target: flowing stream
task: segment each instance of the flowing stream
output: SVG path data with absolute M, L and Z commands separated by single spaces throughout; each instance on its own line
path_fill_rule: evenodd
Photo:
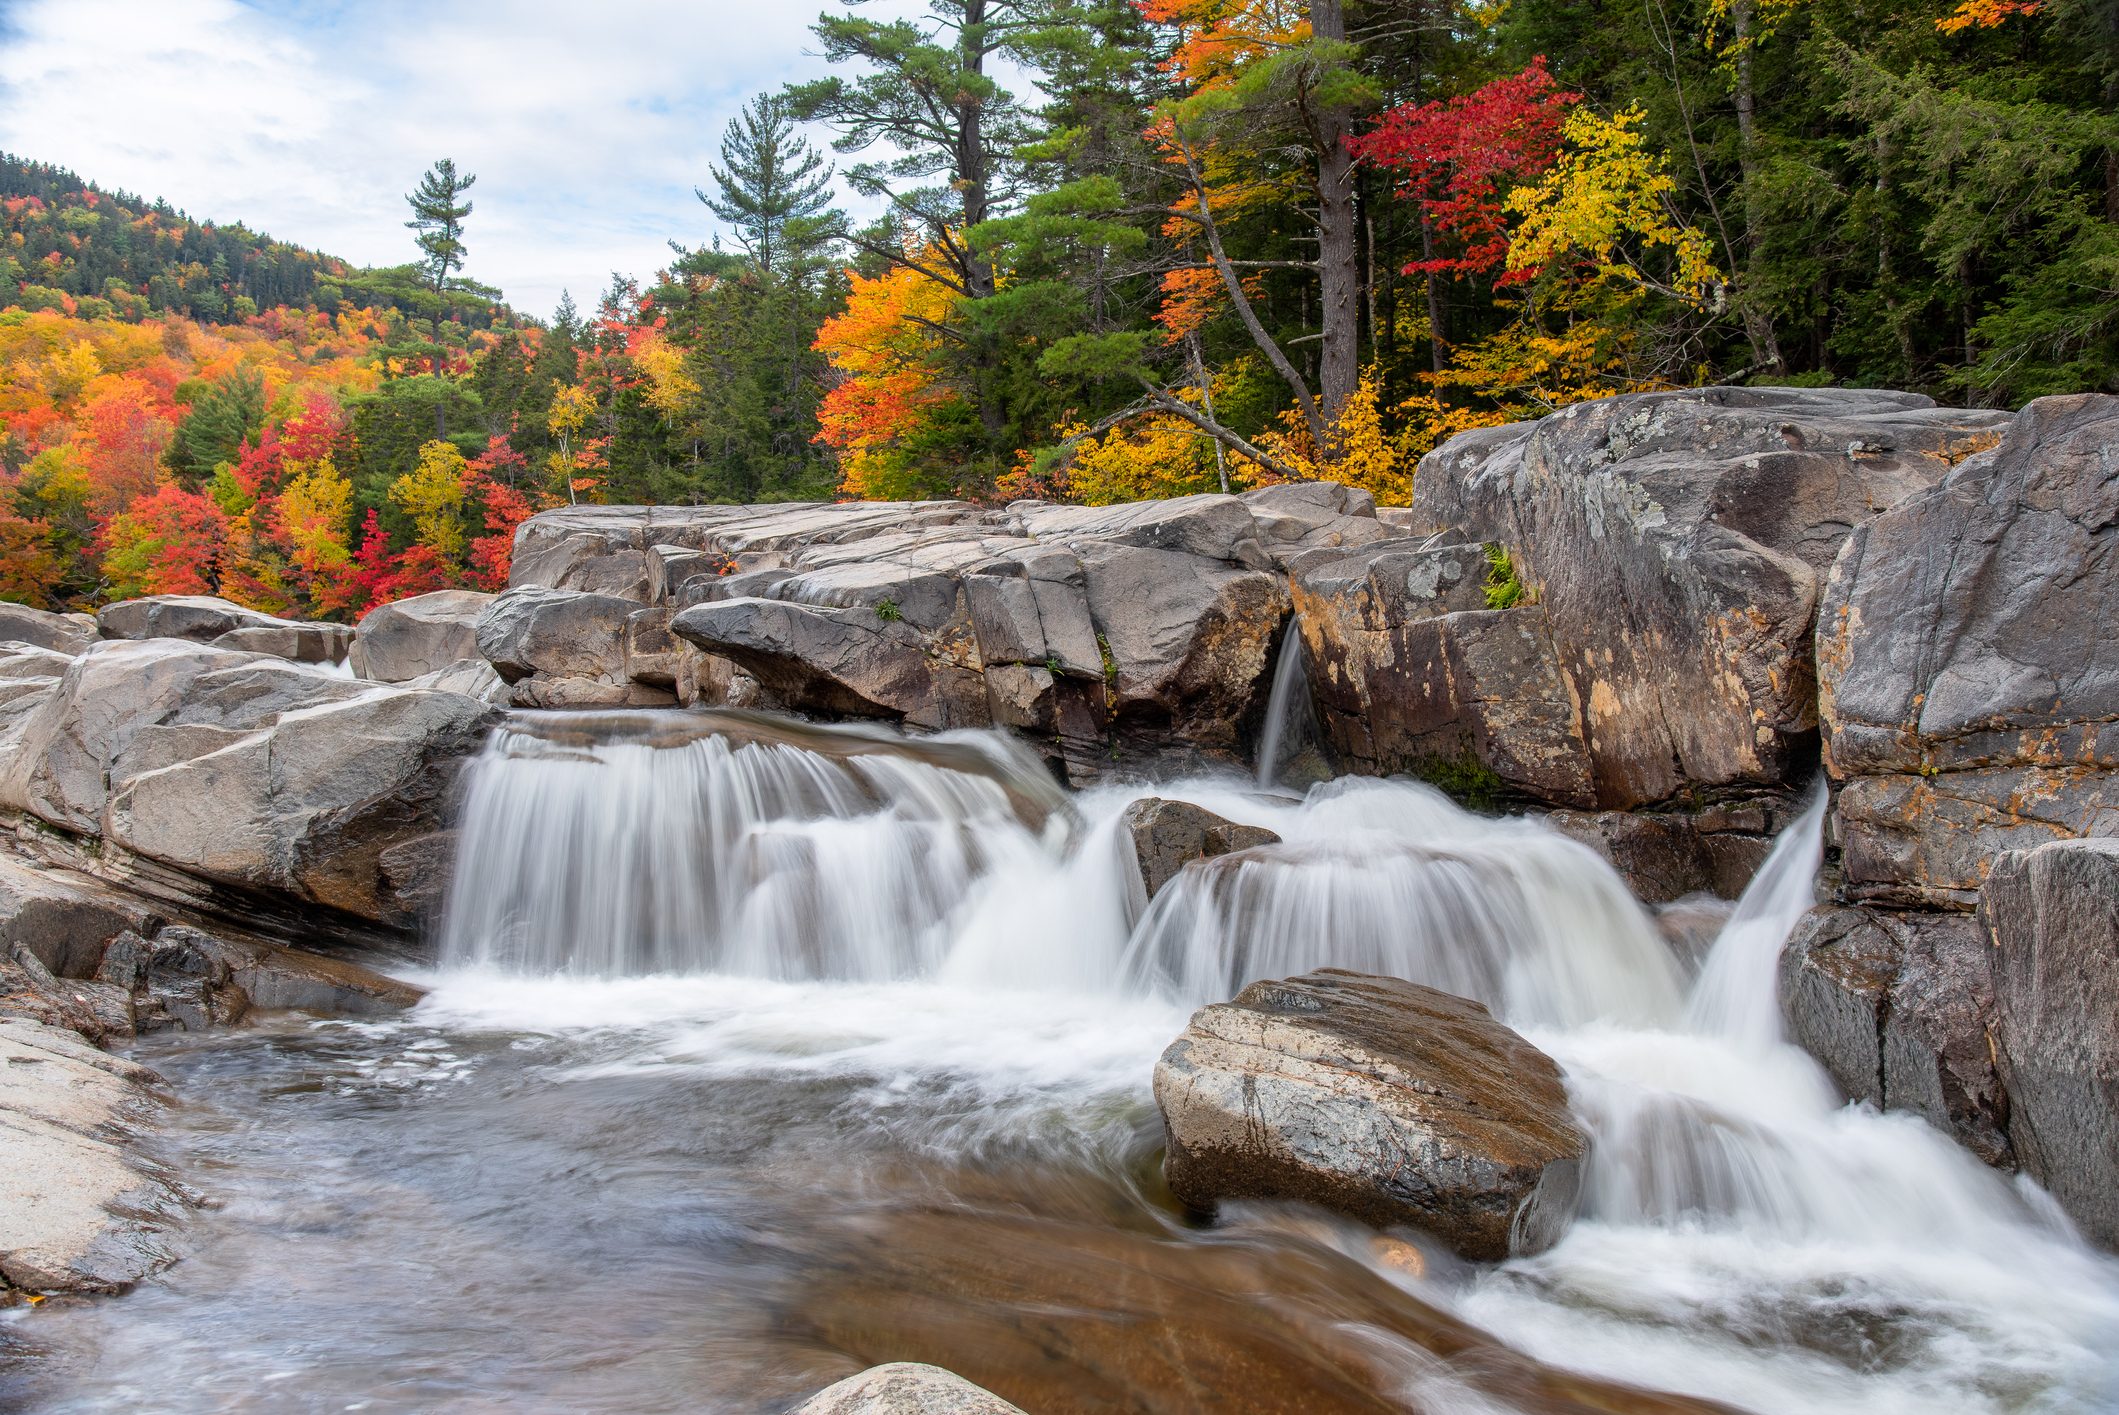
M 723 713 L 524 716 L 499 731 L 467 783 L 458 867 L 428 1001 L 400 1020 L 280 1022 L 139 1045 L 184 1100 L 163 1156 L 215 1203 L 192 1223 L 186 1260 L 126 1299 L 0 1321 L 0 1402 L 47 1410 L 774 1411 L 871 1361 L 931 1359 L 1011 1395 L 1031 1411 L 1699 1411 L 1659 1390 L 1759 1412 L 2094 1412 L 2119 1404 L 2119 1265 L 2083 1246 L 2035 1189 L 1988 1169 L 1916 1119 L 1841 1106 L 1823 1072 L 1779 1035 L 1774 957 L 1814 892 L 1822 808 L 1795 824 L 1702 956 L 1673 939 L 1591 852 L 1532 822 L 1475 818 L 1416 784 L 1343 778 L 1295 795 L 1230 776 L 1157 788 L 1280 835 L 1283 843 L 1195 865 L 1148 905 L 1124 851 L 1118 818 L 1137 790 L 1062 795 L 1030 757 L 993 734 L 920 739 Z M 1423 1243 L 1276 1205 L 1232 1206 L 1213 1227 L 1187 1220 L 1160 1188 L 1151 1066 L 1193 1008 L 1261 978 L 1327 965 L 1390 973 L 1480 999 L 1560 1061 L 1593 1146 L 1581 1218 L 1554 1250 L 1476 1269 Z

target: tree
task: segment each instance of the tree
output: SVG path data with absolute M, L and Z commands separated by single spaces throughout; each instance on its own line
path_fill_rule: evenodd
M 741 247 L 759 268 L 788 278 L 803 271 L 819 248 L 835 234 L 836 222 L 829 220 L 832 170 L 797 132 L 787 99 L 768 94 L 755 96 L 740 115 L 726 126 L 721 145 L 722 164 L 709 167 L 716 192 L 697 189 L 696 194 L 714 215 L 732 228 Z
M 189 412 L 177 428 L 166 459 L 172 468 L 195 483 L 212 475 L 217 465 L 236 462 L 245 444 L 254 440 L 264 427 L 267 400 L 263 376 L 255 368 L 240 368 L 196 393 Z
M 453 159 L 442 158 L 424 174 L 417 189 L 405 198 L 414 215 L 405 225 L 416 232 L 416 243 L 423 254 L 421 264 L 437 296 L 446 298 L 452 272 L 463 267 L 467 252 L 463 242 L 464 220 L 473 211 L 473 203 L 459 200 L 477 180 L 475 174 L 458 175 Z

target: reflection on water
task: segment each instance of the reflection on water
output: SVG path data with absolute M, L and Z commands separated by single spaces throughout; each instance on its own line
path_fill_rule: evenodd
M 577 718 L 501 734 L 473 781 L 443 970 L 417 1013 L 385 1024 L 289 1020 L 263 1030 L 142 1045 L 189 1104 L 165 1142 L 193 1185 L 221 1201 L 195 1223 L 189 1259 L 123 1302 L 7 1317 L 0 1342 L 23 1352 L 0 1391 L 50 1409 L 779 1411 L 826 1381 L 882 1359 L 936 1360 L 1038 1411 L 1674 1411 L 1706 1408 L 1568 1371 L 1767 1412 L 2085 1412 L 2111 1409 L 2119 1306 L 2114 1264 L 2077 1243 L 2034 1192 L 1989 1171 L 1918 1121 L 1840 1107 L 1816 1066 L 1778 1037 L 1771 958 L 1810 896 L 1818 816 L 1805 817 L 1707 952 L 1672 946 L 1593 854 L 1529 823 L 1479 821 L 1406 783 L 1333 782 L 1299 799 L 1234 780 L 1162 788 L 1284 839 L 1192 870 L 1143 913 L 1120 850 L 1121 790 L 1061 801 L 994 738 L 945 738 L 902 753 L 881 737 L 749 724 L 722 737 L 642 714 L 624 742 Z M 1212 1229 L 1190 1226 L 1160 1192 L 1149 1071 L 1192 1007 L 1250 979 L 1331 963 L 1390 972 L 1479 996 L 1560 1060 L 1593 1147 L 1581 1222 L 1539 1258 L 1474 1270 L 1420 1243 L 1272 1205 L 1231 1210 Z

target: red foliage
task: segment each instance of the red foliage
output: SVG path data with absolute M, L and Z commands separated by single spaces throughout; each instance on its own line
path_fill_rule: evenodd
M 1402 174 L 1402 194 L 1421 202 L 1438 234 L 1461 245 L 1461 252 L 1410 263 L 1403 273 L 1485 274 L 1498 270 L 1496 286 L 1526 280 L 1535 272 L 1502 270 L 1509 244 L 1503 202 L 1509 189 L 1546 172 L 1557 159 L 1561 124 L 1581 95 L 1558 89 L 1540 55 L 1518 73 L 1495 80 L 1466 95 L 1415 105 L 1402 105 L 1385 113 L 1373 130 L 1350 141 L 1356 156 Z

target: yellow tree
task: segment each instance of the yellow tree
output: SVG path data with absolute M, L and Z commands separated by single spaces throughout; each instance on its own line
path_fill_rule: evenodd
M 398 477 L 388 490 L 391 501 L 413 521 L 417 543 L 429 548 L 442 562 L 452 566 L 461 562 L 465 544 L 462 516 L 465 499 L 466 459 L 452 443 L 436 440 L 422 445 L 415 470 Z

